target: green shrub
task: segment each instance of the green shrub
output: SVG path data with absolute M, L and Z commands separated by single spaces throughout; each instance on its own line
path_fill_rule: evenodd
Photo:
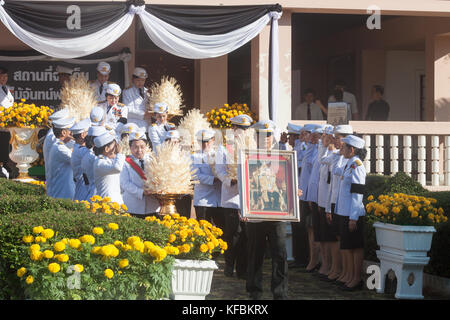
M 425 272 L 443 277 L 450 278 L 450 223 L 446 223 L 441 225 L 436 228 L 436 232 L 433 236 L 432 245 L 431 249 L 429 253 L 430 259 L 429 263 L 424 269 Z
M 386 188 L 387 192 L 385 193 L 404 193 L 410 195 L 424 195 L 427 191 L 421 184 L 403 172 L 399 172 L 387 180 Z
M 45 190 L 42 186 L 19 182 L 11 180 L 5 179 L 0 179 L 0 195 L 14 195 L 18 196 L 35 195 L 35 196 L 40 195 L 44 195 L 46 194 Z
M 366 186 L 365 190 L 364 199 L 366 200 L 369 195 L 373 195 L 375 198 L 382 194 L 386 193 L 387 184 L 390 177 L 381 175 L 373 174 L 369 174 L 366 178 Z

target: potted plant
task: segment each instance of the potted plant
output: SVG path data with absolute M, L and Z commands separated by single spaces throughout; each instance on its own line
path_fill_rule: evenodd
M 448 220 L 442 208 L 435 208 L 436 199 L 400 193 L 395 193 L 391 195 L 381 195 L 376 199 L 372 196 L 368 197 L 369 202 L 365 205 L 369 220 L 374 221 L 377 243 L 381 249 L 376 252 L 381 264 L 381 274 L 383 278 L 391 268 L 397 275 L 397 287 L 396 298 L 422 299 L 422 276 L 423 268 L 429 261 L 427 254 L 431 247 L 433 234 L 436 230 L 433 226 Z M 381 281 L 381 288 L 377 291 L 384 292 L 384 281 Z
M 18 103 L 16 102 L 9 108 L 0 107 L 0 128 L 9 128 L 11 136 L 10 142 L 12 150 L 9 156 L 17 165 L 19 172 L 18 179 L 30 179 L 28 175 L 28 170 L 30 166 L 39 156 L 36 151 L 36 147 L 38 143 L 38 134 L 39 130 L 48 126 L 48 118 L 53 111 L 48 106 L 41 106 L 39 107 L 34 104 L 28 104 L 24 98 Z

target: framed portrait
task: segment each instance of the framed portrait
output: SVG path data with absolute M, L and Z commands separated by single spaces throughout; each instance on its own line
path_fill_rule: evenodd
M 241 213 L 242 217 L 252 220 L 283 221 L 296 222 L 300 221 L 300 216 L 298 194 L 298 181 L 297 156 L 295 151 L 275 150 L 240 150 L 240 157 L 238 173 L 238 179 L 240 194 Z
M 348 114 L 349 112 L 349 106 L 347 103 L 343 102 L 329 102 L 328 105 L 327 119 L 327 123 L 332 125 L 335 126 L 343 124 L 348 124 L 349 118 Z

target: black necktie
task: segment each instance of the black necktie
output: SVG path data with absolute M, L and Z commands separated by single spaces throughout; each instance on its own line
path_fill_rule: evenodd
M 144 169 L 144 160 L 139 160 L 141 168 L 142 168 L 143 171 Z
M 6 86 L 4 85 L 3 84 L 2 88 L 6 95 L 7 93 L 8 95 L 8 91 Z
M 106 114 L 108 114 L 110 109 L 111 109 L 112 106 L 108 105 L 107 107 L 107 111 Z
M 307 120 L 311 120 L 311 110 L 309 102 L 307 105 Z
M 139 88 L 139 93 L 142 98 L 144 98 L 144 95 L 143 88 Z

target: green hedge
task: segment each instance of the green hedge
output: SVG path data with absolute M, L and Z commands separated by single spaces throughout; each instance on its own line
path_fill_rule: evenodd
M 375 198 L 382 194 L 402 193 L 421 196 L 430 197 L 437 199 L 436 207 L 442 207 L 448 217 L 450 213 L 450 191 L 436 192 L 431 192 L 422 187 L 422 185 L 404 173 L 398 173 L 391 177 L 371 174 L 366 177 L 366 191 L 363 202 L 367 203 L 367 197 L 372 194 Z M 439 225 L 433 236 L 432 247 L 428 254 L 430 257 L 430 263 L 423 269 L 427 273 L 443 277 L 450 277 L 450 222 Z M 376 252 L 379 248 L 376 242 L 375 230 L 373 226 L 373 221 L 367 218 L 365 230 L 365 259 L 373 261 L 377 261 Z

